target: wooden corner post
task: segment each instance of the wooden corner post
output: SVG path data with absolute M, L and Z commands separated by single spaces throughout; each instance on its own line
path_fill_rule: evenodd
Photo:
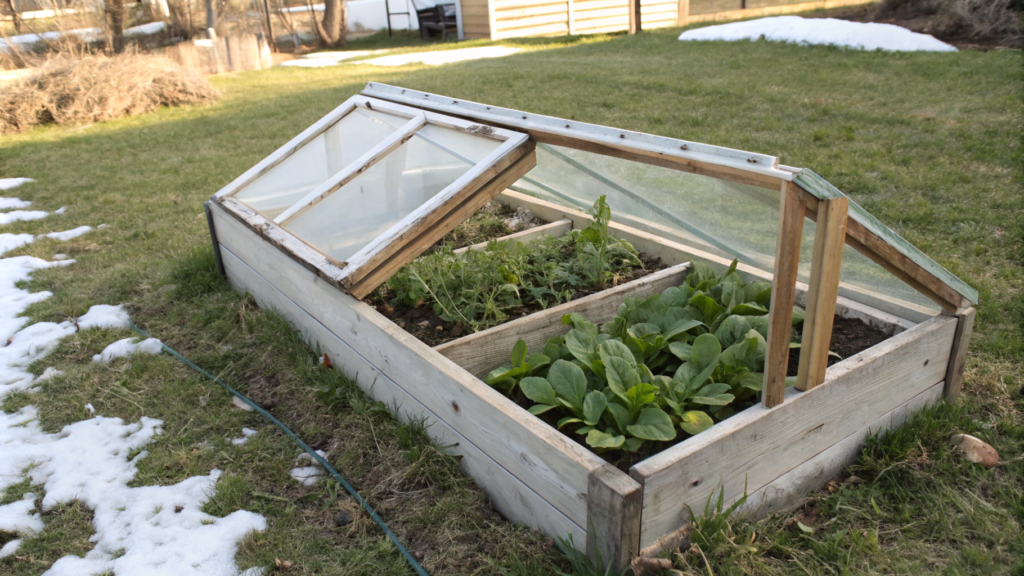
M 770 306 L 766 356 L 764 372 L 765 376 L 762 394 L 762 403 L 769 409 L 783 402 L 788 365 L 790 336 L 792 332 L 792 312 L 795 301 L 795 288 L 800 260 L 800 251 L 806 208 L 801 191 L 796 185 L 790 182 L 783 182 L 780 194 L 780 209 L 779 226 L 772 283 L 772 294 Z
M 820 199 L 818 204 L 816 228 L 803 327 L 801 348 L 796 386 L 799 390 L 808 390 L 824 382 L 839 284 L 842 253 L 846 235 L 846 225 L 849 201 L 846 197 Z
M 955 402 L 958 398 L 962 388 L 969 339 L 972 333 L 975 314 L 975 308 L 972 307 L 956 315 L 958 323 L 954 338 L 946 374 L 943 397 L 949 403 Z
M 641 21 L 641 0 L 629 0 L 628 4 L 629 16 L 629 34 L 635 34 L 641 32 L 642 28 Z
M 587 509 L 587 531 L 586 554 L 593 562 L 600 557 L 602 573 L 610 562 L 616 574 L 621 572 L 639 552 L 642 502 L 642 485 L 609 464 L 605 463 L 590 473 L 588 480 Z
M 689 9 L 690 0 L 678 0 L 676 26 L 685 26 L 688 24 L 690 8 Z

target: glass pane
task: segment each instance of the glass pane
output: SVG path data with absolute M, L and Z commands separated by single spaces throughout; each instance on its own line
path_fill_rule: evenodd
M 428 125 L 430 138 L 412 138 L 396 149 L 385 158 L 320 202 L 284 223 L 286 229 L 342 263 L 446 188 L 470 169 L 474 165 L 448 150 L 462 149 L 466 142 L 462 137 L 467 135 L 477 141 L 473 150 L 474 156 L 485 155 L 499 146 L 502 142 Z
M 735 259 L 769 273 L 773 272 L 779 219 L 779 192 L 572 149 L 541 144 L 537 148 L 538 165 L 514 185 L 513 189 L 565 206 L 585 210 L 603 193 L 612 210 L 612 220 L 729 259 Z M 858 252 L 847 246 L 843 254 L 840 295 L 878 308 L 878 294 L 929 313 L 935 313 L 939 310 L 930 300 Z M 800 281 L 808 281 L 815 226 L 814 222 L 805 220 L 801 251 Z
M 360 157 L 408 122 L 409 118 L 372 110 L 357 108 L 265 174 L 236 193 L 235 197 L 242 201 L 268 218 L 272 219 L 346 166 Z

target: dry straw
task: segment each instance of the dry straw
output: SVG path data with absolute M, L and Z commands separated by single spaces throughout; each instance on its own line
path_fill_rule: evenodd
M 46 61 L 34 74 L 17 85 L 0 89 L 0 133 L 20 132 L 38 124 L 55 123 L 62 125 L 104 121 L 123 116 L 145 113 L 160 107 L 214 102 L 219 94 L 202 76 L 165 58 L 138 54 L 125 54 L 112 57 L 93 55 L 76 58 L 60 55 Z

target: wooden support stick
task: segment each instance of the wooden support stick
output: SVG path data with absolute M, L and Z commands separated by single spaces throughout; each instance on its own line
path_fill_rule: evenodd
M 961 392 L 969 340 L 972 333 L 975 312 L 975 308 L 971 307 L 961 313 L 956 314 L 958 321 L 946 375 L 943 396 L 947 403 L 954 403 Z
M 587 508 L 587 536 L 586 553 L 593 562 L 600 556 L 600 572 L 604 572 L 607 565 L 612 563 L 614 573 L 619 574 L 639 552 L 643 488 L 640 484 L 614 467 L 606 463 L 591 472 L 588 479 Z
M 686 26 L 689 21 L 689 0 L 678 0 L 677 15 L 676 26 Z
M 794 303 L 803 227 L 805 218 L 805 205 L 799 188 L 791 182 L 783 182 L 780 195 L 780 217 L 773 276 L 765 366 L 765 377 L 761 399 L 767 409 L 782 403 L 785 391 L 785 382 L 788 366 L 790 337 L 792 332 L 792 312 Z
M 635 34 L 641 32 L 641 0 L 628 0 L 629 18 L 629 34 Z
M 846 197 L 818 201 L 817 222 L 809 283 L 800 357 L 796 387 L 800 390 L 808 390 L 824 382 L 834 315 L 838 294 L 842 251 L 845 241 L 847 214 L 849 202 Z

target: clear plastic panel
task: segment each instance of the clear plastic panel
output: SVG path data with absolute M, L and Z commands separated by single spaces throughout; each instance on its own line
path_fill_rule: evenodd
M 284 223 L 286 229 L 337 260 L 343 262 L 441 192 L 469 170 L 473 164 L 448 151 L 465 145 L 464 133 L 428 125 L 430 139 L 412 138 L 397 148 L 386 157 L 323 200 Z M 488 154 L 499 146 L 501 142 L 482 137 L 475 137 L 474 156 Z
M 735 259 L 769 273 L 773 272 L 779 219 L 779 192 L 718 179 L 572 149 L 541 144 L 537 149 L 537 166 L 515 184 L 512 189 L 555 203 L 582 210 L 588 209 L 600 195 L 605 195 L 612 210 L 612 220 L 729 259 Z M 938 307 L 918 292 L 858 252 L 846 245 L 843 254 L 840 295 L 882 309 L 885 299 L 913 307 L 927 313 L 938 313 Z M 799 277 L 802 282 L 808 281 L 815 226 L 813 221 L 805 220 Z
M 235 197 L 261 213 L 267 218 L 272 219 L 335 174 L 373 148 L 407 122 L 409 118 L 372 110 L 356 108 L 318 136 L 297 150 L 282 162 L 236 193 Z

